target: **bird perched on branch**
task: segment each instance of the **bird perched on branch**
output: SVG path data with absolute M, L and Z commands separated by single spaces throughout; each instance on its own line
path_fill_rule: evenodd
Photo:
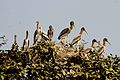
M 11 51 L 17 51 L 19 46 L 18 45 L 16 39 L 16 37 L 18 36 L 14 35 L 14 44 L 13 42 Z
M 34 33 L 34 45 L 37 44 L 42 41 L 42 42 L 46 40 L 44 39 L 48 39 L 47 33 L 44 31 L 43 31 L 42 27 L 39 22 L 40 21 L 36 21 L 36 26 L 37 28 Z
M 58 39 L 60 40 L 60 44 L 61 42 L 62 46 L 66 47 L 64 46 L 68 45 L 68 42 L 66 38 L 73 28 L 74 26 L 75 28 L 74 21 L 71 21 L 69 27 L 66 28 L 62 30 L 58 37 Z
M 84 27 L 82 27 L 79 34 L 72 40 L 71 44 L 73 47 L 73 45 L 78 43 L 80 41 L 83 31 L 84 31 L 88 34 Z
M 95 47 L 94 44 L 99 42 L 95 39 L 93 39 L 91 44 L 90 47 L 84 50 L 84 54 L 87 59 L 88 59 L 88 58 L 91 54 L 92 53 L 95 51 Z
M 88 53 L 92 51 L 93 52 L 95 48 L 94 45 L 96 43 L 97 43 L 99 42 L 95 39 L 93 39 L 91 44 L 90 47 L 84 50 L 86 54 L 87 53 Z
M 36 21 L 36 29 L 34 33 L 34 44 L 37 44 L 35 43 L 40 42 L 41 38 L 42 31 L 42 27 L 39 25 L 39 21 Z
M 71 20 L 70 25 L 69 27 L 62 30 L 59 35 L 58 37 L 59 41 L 60 39 L 65 37 L 68 36 L 68 35 L 71 31 L 75 25 L 74 26 L 74 21 L 72 21 Z
M 52 41 L 53 33 L 53 28 L 50 24 L 47 34 L 47 35 L 49 39 L 49 41 Z
M 26 38 L 24 40 L 23 45 L 23 49 L 24 51 L 28 51 L 29 47 L 29 42 L 28 35 L 28 31 L 26 31 Z
M 107 42 L 110 46 L 111 45 L 107 38 L 104 38 L 103 41 L 103 43 L 98 50 L 98 55 L 101 55 L 104 51 L 105 53 L 106 44 Z

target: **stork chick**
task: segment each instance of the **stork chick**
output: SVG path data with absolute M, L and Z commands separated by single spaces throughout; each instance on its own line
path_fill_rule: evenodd
M 84 51 L 84 55 L 88 60 L 88 58 L 92 51 L 93 52 L 95 49 L 94 44 L 97 43 L 98 43 L 96 39 L 94 39 L 93 38 L 92 43 L 89 48 L 86 49 L 82 51 Z
M 98 42 L 95 38 L 94 40 L 93 38 L 92 43 L 89 48 L 85 49 L 85 52 L 89 53 L 91 50 L 93 52 L 95 48 L 94 45 L 95 43 L 99 43 Z
M 36 44 L 36 42 L 40 42 L 41 38 L 42 28 L 39 24 L 39 21 L 36 21 L 36 29 L 34 33 L 34 44 Z
M 84 27 L 82 27 L 79 34 L 72 40 L 71 44 L 73 47 L 73 45 L 78 43 L 80 41 L 83 31 L 84 31 L 88 34 Z
M 28 31 L 26 31 L 26 38 L 24 40 L 23 45 L 23 49 L 24 51 L 28 51 L 29 47 L 29 42 L 28 35 Z
M 49 39 L 49 41 L 52 41 L 53 33 L 53 28 L 50 24 L 47 34 L 47 35 Z
M 103 40 L 103 44 L 101 46 L 98 50 L 98 54 L 101 55 L 104 51 L 105 53 L 106 44 L 109 43 L 107 44 L 111 45 L 107 38 L 104 38 Z
M 13 42 L 11 51 L 17 51 L 19 46 L 18 45 L 16 39 L 16 37 L 18 36 L 14 35 L 14 44 Z

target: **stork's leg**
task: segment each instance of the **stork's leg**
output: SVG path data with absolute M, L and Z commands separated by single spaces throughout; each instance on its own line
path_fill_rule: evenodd
M 62 38 L 60 42 L 62 45 L 62 46 L 66 47 L 66 46 L 68 43 L 66 39 L 66 37 Z
M 79 50 L 79 42 L 81 41 L 78 41 L 75 45 L 75 52 L 78 52 Z
M 65 47 L 68 47 L 69 42 L 68 42 L 66 38 L 65 39 Z

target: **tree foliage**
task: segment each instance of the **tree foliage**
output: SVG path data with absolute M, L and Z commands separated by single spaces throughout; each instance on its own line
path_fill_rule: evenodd
M 32 47 L 27 52 L 19 50 L 14 52 L 10 50 L 6 51 L 4 50 L 0 52 L 0 78 L 1 80 L 5 80 L 10 79 L 10 80 L 15 79 L 20 80 L 18 79 L 23 79 L 28 80 L 26 79 L 37 80 L 60 80 L 58 79 L 67 80 L 120 80 L 120 56 L 119 58 L 116 54 L 114 57 L 111 53 L 109 56 L 105 57 L 99 58 L 96 51 L 90 53 L 89 59 L 86 59 L 86 57 L 81 55 L 85 53 L 82 51 L 84 48 L 84 46 L 80 45 L 81 46 L 79 50 L 81 51 L 77 52 L 73 50 L 75 49 L 73 49 L 70 51 L 71 48 L 63 48 L 63 50 L 59 50 L 59 47 L 54 43 L 40 43 L 39 45 Z M 57 54 L 61 52 L 62 53 L 62 51 L 66 51 L 67 52 L 62 54 L 76 53 L 74 56 L 65 57 L 61 59 L 59 59 Z

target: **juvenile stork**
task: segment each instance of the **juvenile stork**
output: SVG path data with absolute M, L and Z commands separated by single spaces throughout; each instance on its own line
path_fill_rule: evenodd
M 52 41 L 53 33 L 53 28 L 50 24 L 47 34 L 47 35 L 49 39 L 49 41 Z
M 28 35 L 28 31 L 26 31 L 26 38 L 24 40 L 23 45 L 23 49 L 24 51 L 28 51 L 29 47 L 29 42 Z
M 83 31 L 84 31 L 88 34 L 84 27 L 82 27 L 79 34 L 72 40 L 71 44 L 73 47 L 73 45 L 78 43 L 80 41 Z
M 88 59 L 90 58 L 88 58 L 91 54 L 91 52 L 92 54 L 95 50 L 94 44 L 99 42 L 95 39 L 93 39 L 91 44 L 89 48 L 83 50 L 84 54 L 84 56 Z
M 104 38 L 103 41 L 103 43 L 98 50 L 98 55 L 101 55 L 104 51 L 105 53 L 106 44 L 109 43 L 107 44 L 111 45 L 107 38 Z
M 14 42 L 13 42 L 11 51 L 17 51 L 19 46 L 18 45 L 16 39 L 16 37 L 18 36 L 14 35 Z
M 68 35 L 71 31 L 75 25 L 74 26 L 74 21 L 71 21 L 70 24 L 71 25 L 67 28 L 63 29 L 60 33 L 58 37 L 59 40 L 67 36 L 68 36 Z
M 39 24 L 39 21 L 36 21 L 36 29 L 34 33 L 34 44 L 36 44 L 36 42 L 40 42 L 41 38 L 42 28 Z
M 43 42 L 47 42 L 49 39 L 47 35 L 45 35 L 42 31 L 41 38 L 42 36 L 41 41 Z
M 99 42 L 95 39 L 93 39 L 91 44 L 90 47 L 84 50 L 86 54 L 87 53 L 92 52 L 95 50 L 94 44 Z

